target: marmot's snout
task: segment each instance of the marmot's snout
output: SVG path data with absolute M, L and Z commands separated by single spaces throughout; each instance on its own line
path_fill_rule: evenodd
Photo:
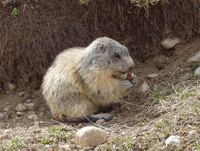
M 135 64 L 132 58 L 130 58 L 132 57 L 128 58 L 126 62 L 128 63 L 126 63 L 127 65 L 127 69 L 126 74 L 128 72 L 129 73 L 133 73 L 135 66 Z
M 135 65 L 132 65 L 129 69 L 129 73 L 132 73 L 134 71 Z

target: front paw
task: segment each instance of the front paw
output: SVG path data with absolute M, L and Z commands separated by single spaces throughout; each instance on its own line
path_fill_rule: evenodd
M 139 81 L 136 75 L 134 75 L 130 80 L 131 84 L 136 85 Z
M 93 114 L 89 116 L 87 116 L 87 119 L 90 121 L 95 122 L 100 119 L 105 119 L 103 120 L 107 121 L 111 120 L 113 116 L 111 114 L 107 113 L 100 113 L 98 114 Z

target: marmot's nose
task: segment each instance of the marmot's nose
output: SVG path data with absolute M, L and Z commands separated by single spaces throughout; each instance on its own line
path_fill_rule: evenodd
M 128 60 L 128 65 L 129 65 L 127 69 L 129 69 L 129 72 L 133 72 L 135 65 L 135 64 L 132 58 L 131 58 L 129 59 Z

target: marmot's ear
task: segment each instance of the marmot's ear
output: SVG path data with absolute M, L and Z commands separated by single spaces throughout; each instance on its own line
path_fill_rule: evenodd
M 99 50 L 103 53 L 106 51 L 107 47 L 105 43 L 101 42 L 98 44 L 98 46 Z

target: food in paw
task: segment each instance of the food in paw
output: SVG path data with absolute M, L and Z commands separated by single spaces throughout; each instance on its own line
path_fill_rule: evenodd
M 133 73 L 127 73 L 126 81 L 127 80 L 131 80 L 133 77 Z

